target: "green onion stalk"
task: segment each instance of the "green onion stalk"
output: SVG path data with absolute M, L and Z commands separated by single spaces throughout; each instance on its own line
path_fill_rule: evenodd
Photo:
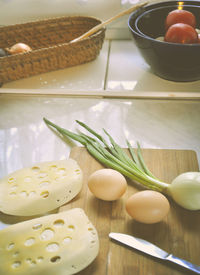
M 49 126 L 57 130 L 62 136 L 70 138 L 73 140 L 77 141 L 83 145 L 93 157 L 107 167 L 114 169 L 121 173 L 128 178 L 148 188 L 165 194 L 172 197 L 176 203 L 188 210 L 200 210 L 200 172 L 191 172 L 183 173 L 173 180 L 171 184 L 163 182 L 153 175 L 146 165 L 143 157 L 141 148 L 139 143 L 137 143 L 136 153 L 127 139 L 126 143 L 130 153 L 130 156 L 117 144 L 109 133 L 104 128 L 103 130 L 109 141 L 108 142 L 100 135 L 83 122 L 76 120 L 77 123 L 91 134 L 92 134 L 92 137 L 81 132 L 78 134 L 70 131 L 59 126 L 45 118 L 44 119 L 45 123 Z

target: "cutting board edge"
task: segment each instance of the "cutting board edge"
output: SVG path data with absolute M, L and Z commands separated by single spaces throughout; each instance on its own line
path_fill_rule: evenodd
M 198 167 L 198 171 L 200 171 L 200 164 L 198 160 L 197 153 L 195 150 L 191 149 L 177 149 L 171 148 L 173 149 L 167 148 L 163 148 L 165 149 L 159 148 L 140 148 L 145 151 L 146 149 L 146 151 L 150 150 L 155 151 L 172 151 L 177 152 L 175 151 L 180 152 L 191 152 L 193 154 Z M 78 150 L 80 148 L 87 151 L 87 149 L 83 146 L 73 146 L 70 151 L 69 157 L 70 156 L 72 155 L 74 150 Z M 122 149 L 128 150 L 127 146 Z M 133 149 L 136 149 L 134 146 Z

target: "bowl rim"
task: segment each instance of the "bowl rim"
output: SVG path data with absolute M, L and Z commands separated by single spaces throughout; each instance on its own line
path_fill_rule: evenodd
M 188 44 L 175 43 L 163 41 L 156 39 L 144 34 L 140 31 L 139 32 L 137 27 L 136 25 L 134 30 L 130 23 L 133 17 L 137 11 L 131 13 L 128 19 L 128 25 L 129 29 L 137 35 L 144 39 L 150 40 L 151 42 L 158 43 L 171 46 L 186 47 L 200 47 L 200 43 Z M 173 1 L 168 1 L 158 2 L 145 6 L 141 9 L 145 10 L 144 11 L 136 17 L 135 22 L 135 26 L 138 21 L 138 20 L 147 13 L 151 11 L 168 7 L 172 7 L 177 4 L 175 3 L 181 2 L 177 0 Z M 183 6 L 197 7 L 195 6 L 197 5 L 192 5 L 191 6 L 190 1 L 186 1 L 184 3 L 183 1 Z M 191 1 L 192 2 L 197 4 L 197 3 L 199 4 L 198 7 L 200 8 L 200 1 Z M 164 6 L 157 6 L 160 4 L 164 4 Z M 169 6 L 165 6 L 168 2 Z M 147 10 L 146 11 L 145 8 L 146 6 Z

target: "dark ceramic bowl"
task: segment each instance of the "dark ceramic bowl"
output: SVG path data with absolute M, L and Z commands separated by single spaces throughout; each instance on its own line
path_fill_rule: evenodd
M 182 5 L 183 9 L 190 11 L 195 15 L 197 23 L 197 28 L 200 28 L 200 1 L 188 1 L 190 0 L 182 2 L 178 1 L 173 1 L 161 2 L 145 6 L 134 12 L 130 15 L 128 23 L 131 32 L 135 42 L 142 56 L 149 65 L 154 73 L 162 78 L 173 81 L 194 81 L 200 79 L 200 44 L 187 44 L 169 43 L 155 39 L 165 35 L 165 19 L 168 13 L 173 10 L 178 8 L 180 2 Z

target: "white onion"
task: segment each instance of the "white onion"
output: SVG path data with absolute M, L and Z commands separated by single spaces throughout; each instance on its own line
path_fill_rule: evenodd
M 176 203 L 177 203 L 184 208 L 190 210 L 200 210 L 200 172 L 188 172 L 181 174 L 174 179 L 171 184 L 169 184 L 167 190 Z

